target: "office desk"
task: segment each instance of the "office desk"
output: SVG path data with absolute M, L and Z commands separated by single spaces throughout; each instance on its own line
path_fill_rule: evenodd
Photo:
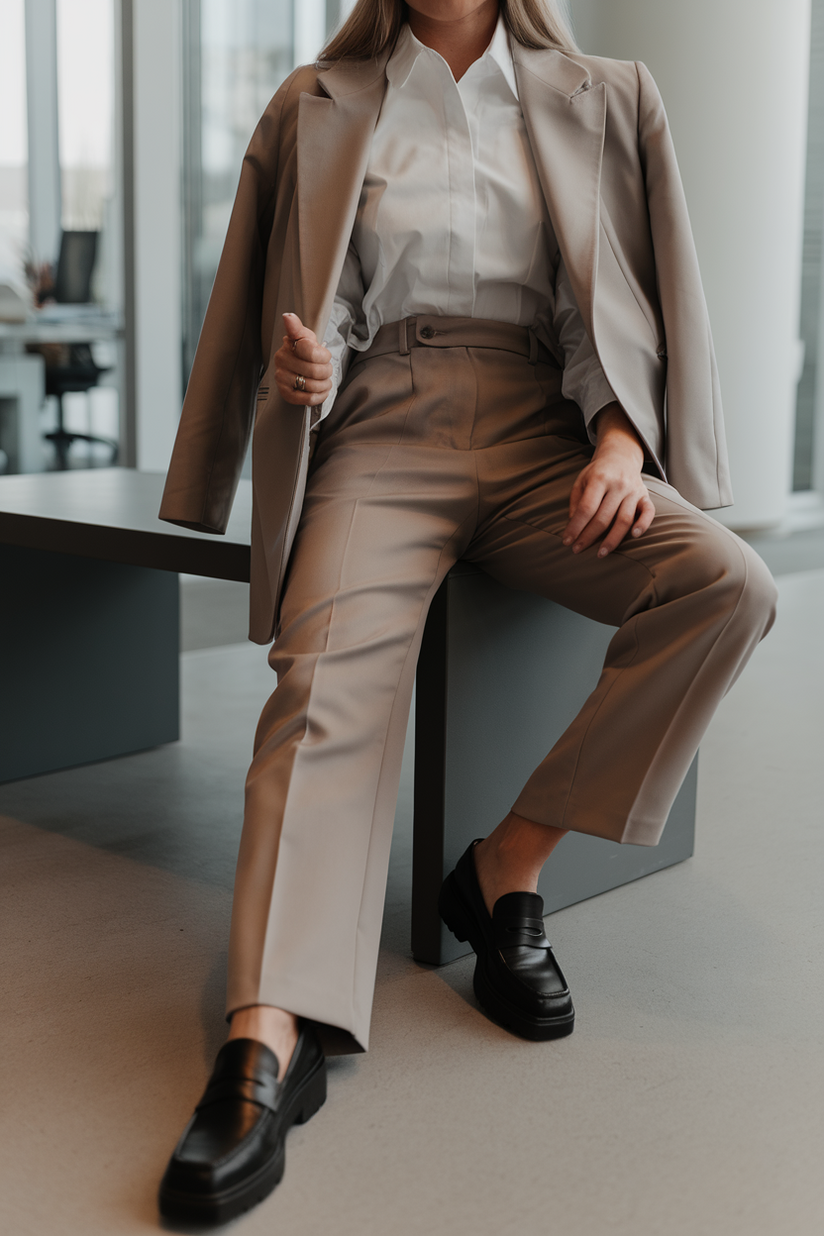
M 0 352 L 0 448 L 7 456 L 9 472 L 25 473 L 38 472 L 43 468 L 44 454 L 39 415 L 45 399 L 45 365 L 43 356 L 25 353 L 21 348 L 20 353 Z
M 24 322 L 0 322 L 0 354 L 13 354 L 24 351 L 27 343 L 76 343 L 119 339 L 123 333 L 122 314 L 97 308 L 92 313 L 83 306 L 63 306 L 58 314 L 49 308 L 31 313 Z
M 179 609 L 177 572 L 248 581 L 251 482 L 241 481 L 226 537 L 207 536 L 158 521 L 163 476 L 116 468 L 0 478 L 0 633 L 2 700 L 0 719 L 0 782 L 144 749 L 178 738 Z M 541 598 L 507 589 L 473 567 L 459 562 L 436 595 L 425 630 L 417 681 L 412 930 L 413 950 L 417 959 L 438 964 L 468 952 L 442 926 L 435 906 L 440 883 L 470 839 L 484 833 L 507 812 L 526 776 L 559 736 L 596 682 L 611 630 Z M 656 848 L 622 846 L 579 834 L 570 835 L 554 856 L 540 889 L 550 912 L 688 858 L 693 848 L 697 767 L 694 763 L 675 802 L 662 843 Z
M 8 455 L 10 473 L 34 473 L 42 471 L 45 462 L 39 415 L 45 396 L 45 369 L 43 357 L 26 352 L 26 345 L 32 343 L 58 343 L 115 342 L 123 337 L 122 315 L 98 310 L 90 313 L 84 306 L 64 306 L 59 314 L 48 309 L 31 315 L 25 322 L 16 323 L 0 322 L 0 448 Z

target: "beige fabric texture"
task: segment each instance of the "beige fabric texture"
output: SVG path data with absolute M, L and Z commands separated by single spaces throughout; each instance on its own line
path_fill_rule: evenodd
M 579 408 L 561 397 L 561 372 L 544 352 L 536 365 L 515 351 L 473 346 L 471 320 L 418 317 L 411 351 L 356 358 L 330 416 L 319 429 L 282 606 L 282 627 L 269 656 L 279 683 L 260 719 L 247 787 L 246 815 L 237 872 L 230 953 L 229 1010 L 256 1003 L 275 1005 L 348 1031 L 366 1048 L 392 827 L 417 654 L 429 603 L 450 567 L 460 558 L 471 560 L 508 585 L 545 596 L 596 620 L 617 626 L 599 683 L 579 715 L 526 784 L 513 809 L 527 818 L 619 841 L 654 845 L 712 712 L 773 620 L 775 588 L 766 566 L 742 541 L 658 479 L 648 480 L 657 514 L 647 533 L 600 561 L 595 546 L 578 555 L 562 545 L 571 485 L 592 454 Z
M 237 196 L 189 384 L 161 509 L 161 519 L 209 532 L 225 531 L 254 420 L 252 562 L 250 638 L 264 644 L 272 638 L 280 594 L 304 494 L 313 412 L 284 403 L 275 387 L 270 364 L 283 336 L 281 313 L 293 310 L 322 339 L 347 250 L 375 126 L 385 91 L 385 56 L 376 61 L 297 69 L 278 91 L 261 120 L 245 157 Z M 587 330 L 608 381 L 661 472 L 692 504 L 709 510 L 731 503 L 717 375 L 706 309 L 685 200 L 664 110 L 655 84 L 643 64 L 529 49 L 513 44 L 513 61 L 527 130 L 554 231 Z

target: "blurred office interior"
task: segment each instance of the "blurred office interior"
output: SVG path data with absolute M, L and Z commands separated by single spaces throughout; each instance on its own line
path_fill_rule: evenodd
M 165 465 L 231 207 L 243 152 L 261 111 L 295 64 L 311 60 L 340 15 L 339 4 L 318 0 L 192 0 L 3 0 L 0 16 L 0 360 L 0 470 L 6 473 L 119 465 L 157 470 Z M 45 437 L 58 423 L 57 373 L 75 370 L 62 401 L 66 432 L 102 439 L 68 441 L 62 451 Z M 93 266 L 77 271 L 73 288 L 55 286 L 62 253 L 67 266 L 84 237 L 93 242 Z

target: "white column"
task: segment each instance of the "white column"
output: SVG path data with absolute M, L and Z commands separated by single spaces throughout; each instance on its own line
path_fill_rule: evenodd
M 571 17 L 584 52 L 645 62 L 658 83 L 668 110 L 689 204 L 717 349 L 737 505 L 718 517 L 734 528 L 777 526 L 785 515 L 790 487 L 796 387 L 800 371 L 798 338 L 810 18 L 809 0 L 585 0 L 570 0 Z
M 60 244 L 62 205 L 59 149 L 56 0 L 25 0 L 28 151 L 29 230 L 31 250 L 38 260 L 56 261 Z
M 816 408 L 816 423 L 814 427 L 812 483 L 814 493 L 818 500 L 816 515 L 820 514 L 821 504 L 824 499 L 824 332 L 824 300 L 822 300 L 818 325 L 815 410 Z M 822 288 L 824 288 L 824 246 L 820 256 L 822 279 Z M 815 511 L 815 498 L 813 507 Z M 813 498 L 812 493 L 808 497 Z
M 181 173 L 180 0 L 133 0 L 134 113 L 135 366 L 137 468 L 162 472 L 167 467 L 181 409 Z

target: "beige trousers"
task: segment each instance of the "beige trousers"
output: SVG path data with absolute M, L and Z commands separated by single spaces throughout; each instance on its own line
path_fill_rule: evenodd
M 577 556 L 561 544 L 572 482 L 592 456 L 579 409 L 561 396 L 561 370 L 525 329 L 453 318 L 411 319 L 409 347 L 397 325 L 383 328 L 370 353 L 355 359 L 329 418 L 321 424 L 282 606 L 281 628 L 269 656 L 279 682 L 260 719 L 247 786 L 246 813 L 237 871 L 230 951 L 228 1009 L 264 1002 L 346 1030 L 367 1047 L 391 835 L 415 667 L 429 603 L 451 566 L 464 557 L 507 585 L 540 594 L 601 622 L 617 626 L 598 685 L 573 723 L 529 779 L 512 808 L 527 819 L 620 841 L 654 846 L 713 711 L 774 619 L 775 586 L 764 564 L 740 539 L 654 478 L 648 482 L 657 514 L 649 530 L 601 561 L 595 546 Z M 479 836 L 499 821 L 478 819 Z

